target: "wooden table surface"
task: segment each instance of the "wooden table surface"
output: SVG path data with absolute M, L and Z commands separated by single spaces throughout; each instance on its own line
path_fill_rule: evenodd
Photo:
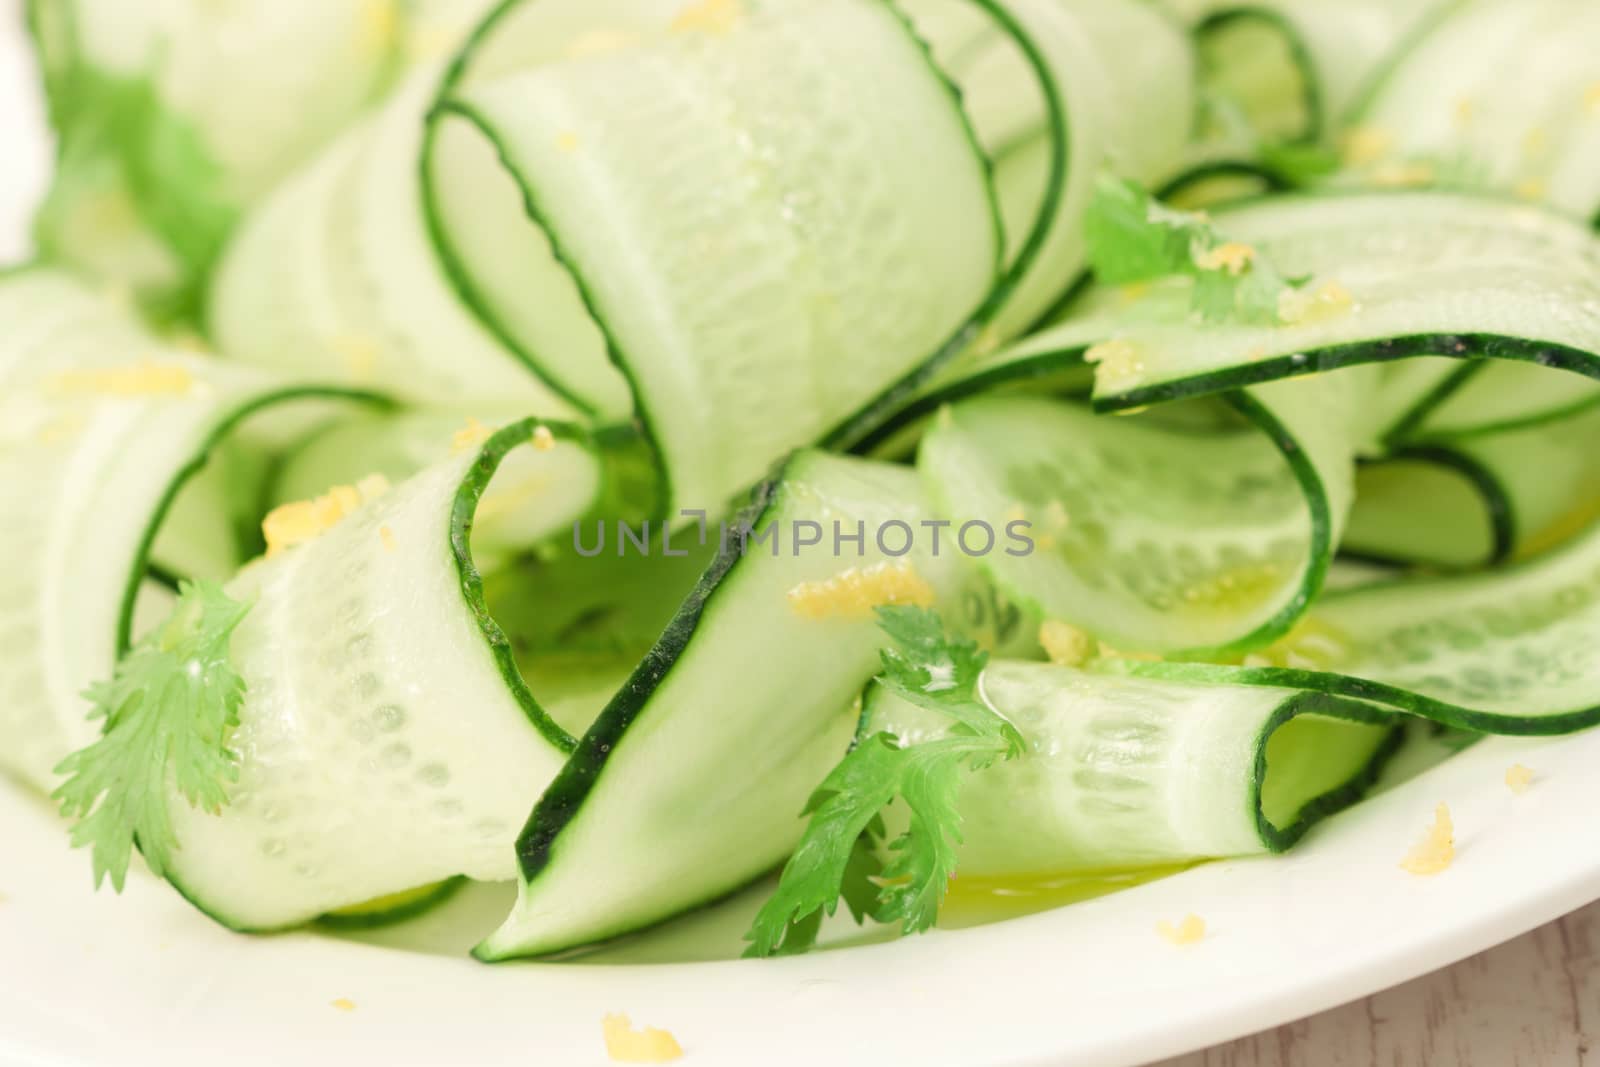
M 1600 1067 L 1600 902 L 1448 969 L 1378 993 L 1364 1000 L 1265 1033 L 1163 1063 L 1158 1067 Z

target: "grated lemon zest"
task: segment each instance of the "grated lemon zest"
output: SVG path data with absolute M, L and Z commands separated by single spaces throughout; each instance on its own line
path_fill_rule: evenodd
M 1208 250 L 1197 250 L 1192 253 L 1192 260 L 1199 269 L 1207 271 L 1224 271 L 1233 276 L 1240 276 L 1251 266 L 1257 255 L 1256 249 L 1249 245 L 1237 242 L 1228 242 Z
M 744 14 L 742 0 L 695 0 L 680 11 L 668 28 L 675 33 L 689 33 L 696 32 L 717 35 L 725 35 L 732 31 Z
M 1513 793 L 1520 794 L 1525 793 L 1533 784 L 1535 777 L 1535 771 L 1519 763 L 1507 769 L 1504 780 L 1506 785 Z
M 493 433 L 477 419 L 469 417 L 463 427 L 455 432 L 452 438 L 452 455 L 462 455 L 478 448 L 490 439 Z
M 1057 620 L 1046 620 L 1038 630 L 1038 642 L 1054 665 L 1080 668 L 1094 657 L 1096 646 L 1091 636 L 1081 629 Z
M 1305 325 L 1325 322 L 1348 314 L 1354 307 L 1354 299 L 1350 292 L 1339 281 L 1329 280 L 1310 292 L 1300 289 L 1289 289 L 1279 295 L 1278 312 L 1281 321 L 1290 325 Z
M 1436 809 L 1434 822 L 1423 837 L 1403 859 L 1400 866 L 1413 875 L 1428 876 L 1437 874 L 1449 867 L 1454 858 L 1454 842 L 1453 823 L 1448 806 L 1441 802 Z
M 1353 167 L 1362 167 L 1376 162 L 1388 154 L 1393 144 L 1393 137 L 1387 130 L 1373 126 L 1356 126 L 1345 132 L 1341 140 L 1341 155 L 1346 164 Z
M 389 490 L 389 483 L 383 476 L 374 474 L 363 479 L 355 485 L 340 485 L 332 487 L 328 492 L 311 500 L 288 503 L 273 509 L 262 522 L 262 530 L 267 546 L 266 556 L 270 558 L 290 548 L 312 541 L 367 503 L 381 496 Z
M 1187 946 L 1199 943 L 1206 935 L 1206 922 L 1196 914 L 1188 914 L 1177 925 L 1165 920 L 1158 922 L 1156 929 L 1159 935 L 1171 944 L 1178 946 Z
M 539 426 L 534 431 L 532 438 L 532 446 L 536 451 L 547 452 L 555 449 L 557 443 L 554 434 L 547 426 Z
M 139 363 L 115 367 L 68 371 L 56 376 L 53 382 L 56 389 L 63 392 L 125 397 L 161 395 L 186 395 L 194 388 L 196 381 L 189 369 L 181 363 L 143 359 Z
M 614 1062 L 635 1063 L 660 1063 L 672 1061 L 683 1057 L 683 1050 L 676 1038 L 668 1031 L 651 1027 L 634 1030 L 627 1014 L 615 1013 L 604 1016 L 602 1028 L 608 1055 Z
M 1141 351 L 1133 342 L 1125 339 L 1114 339 L 1090 347 L 1085 354 L 1085 361 L 1097 367 L 1097 377 L 1105 389 L 1115 392 L 1123 391 L 1138 385 L 1144 380 L 1145 368 Z
M 869 619 L 877 607 L 891 605 L 913 605 L 930 608 L 935 600 L 934 590 L 909 561 L 891 561 L 886 561 L 863 568 L 849 568 L 828 579 L 801 583 L 788 590 L 787 598 L 794 611 L 802 617 L 819 620 L 832 618 Z

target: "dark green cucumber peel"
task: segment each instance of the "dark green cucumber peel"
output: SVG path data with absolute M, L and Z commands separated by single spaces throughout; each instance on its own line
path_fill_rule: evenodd
M 1405 447 L 1390 453 L 1377 462 L 1410 460 L 1429 463 L 1449 470 L 1461 476 L 1480 497 L 1489 523 L 1492 541 L 1490 554 L 1481 565 L 1491 566 L 1506 562 L 1515 550 L 1519 534 L 1515 512 L 1509 495 L 1495 473 L 1469 454 L 1442 444 Z M 1388 565 L 1407 565 L 1418 561 L 1361 549 L 1354 549 L 1341 545 L 1340 554 L 1351 558 Z
M 1347 700 L 1308 690 L 1291 698 L 1277 709 L 1259 734 L 1250 794 L 1258 832 L 1264 845 L 1273 853 L 1285 853 L 1302 839 L 1317 823 L 1354 805 L 1366 797 L 1406 739 L 1402 716 L 1357 701 Z M 1391 725 L 1390 731 L 1368 761 L 1357 773 L 1335 788 L 1312 799 L 1301 807 L 1294 822 L 1286 827 L 1278 827 L 1266 816 L 1263 793 L 1268 774 L 1268 742 L 1279 727 L 1306 713 L 1367 725 Z
M 429 891 L 394 907 L 379 911 L 356 911 L 328 913 L 314 920 L 317 926 L 336 931 L 356 931 L 386 928 L 419 917 L 452 899 L 469 884 L 469 879 L 458 876 L 439 883 Z
M 1381 705 L 1451 728 L 1475 733 L 1522 737 L 1559 736 L 1586 730 L 1600 724 L 1600 703 L 1586 708 L 1540 716 L 1520 716 L 1474 710 L 1427 697 L 1396 686 L 1332 672 L 1276 667 L 1249 668 L 1209 664 L 1163 663 L 1123 663 L 1120 668 L 1133 676 L 1168 680 L 1292 688 Z
M 447 531 L 463 594 L 506 685 L 541 736 L 563 752 L 571 753 L 577 742 L 556 724 L 536 703 L 514 661 L 511 643 L 490 614 L 485 602 L 482 579 L 470 554 L 470 538 L 473 516 L 486 488 L 509 451 L 528 442 L 540 426 L 549 430 L 554 439 L 587 446 L 593 439 L 585 428 L 530 418 L 501 429 L 485 443 L 456 492 Z M 340 396 L 390 406 L 388 399 L 345 390 L 316 388 L 285 391 L 234 414 L 224 428 L 215 432 L 208 448 L 242 418 L 262 406 L 287 398 Z M 239 923 L 215 910 L 189 891 L 174 870 L 165 875 L 175 890 L 202 913 L 228 929 L 243 933 L 272 933 L 295 928 L 302 924 L 294 923 L 275 928 L 263 928 Z M 442 884 L 440 892 L 392 921 L 409 918 L 444 901 L 460 887 L 458 878 Z M 181 477 L 169 492 L 168 505 L 185 479 L 204 467 L 204 454 Z M 333 916 L 333 924 L 339 924 L 341 917 Z
M 1298 29 L 1279 12 L 1266 7 L 1242 6 L 1215 11 L 1200 21 L 1192 31 L 1198 52 L 1204 54 L 1204 40 L 1207 35 L 1217 33 L 1243 22 L 1258 22 L 1276 30 L 1281 37 L 1291 58 L 1299 69 L 1303 86 L 1301 103 L 1304 109 L 1305 119 L 1302 131 L 1289 139 L 1291 143 L 1301 144 L 1322 141 L 1328 134 L 1328 119 L 1321 87 L 1311 53 Z
M 531 352 L 525 350 L 474 283 L 446 234 L 438 212 L 438 193 L 431 166 L 437 148 L 444 107 L 469 72 L 476 53 L 505 19 L 524 0 L 502 0 L 475 26 L 447 67 L 424 122 L 423 144 L 419 157 L 422 214 L 431 244 L 447 280 L 465 307 L 506 350 L 520 361 L 545 384 L 583 414 L 597 414 L 594 405 L 566 385 Z M 505 158 L 498 140 L 489 138 L 504 164 Z M 549 236 L 549 227 L 530 215 L 534 222 Z M 558 248 L 554 250 L 558 260 L 567 265 Z M 612 350 L 609 333 L 605 333 L 609 354 Z M 520 175 L 508 166 L 508 170 L 520 183 Z M 587 303 L 588 294 L 580 285 L 580 294 Z
M 522 352 L 476 292 L 442 232 L 429 159 L 436 149 L 440 124 L 452 117 L 468 122 L 493 146 L 504 168 L 521 189 L 526 217 L 548 238 L 554 257 L 572 278 L 589 315 L 605 341 L 608 356 L 626 380 L 635 402 L 636 418 L 657 459 L 661 512 L 671 498 L 671 479 L 654 430 L 647 399 L 611 329 L 600 314 L 592 290 L 561 245 L 531 181 L 513 161 L 483 115 L 454 95 L 469 75 L 473 59 L 504 18 L 526 0 L 504 0 L 477 27 L 447 69 L 427 119 L 422 163 L 424 212 L 434 246 L 463 301 L 501 341 L 556 391 L 589 412 L 593 406 L 578 400 L 528 353 Z M 1068 162 L 1068 121 L 1063 95 L 1041 51 L 1020 24 L 995 0 L 963 0 L 986 11 L 1000 31 L 1013 38 L 1038 77 L 1053 138 L 1050 169 L 1034 226 L 1009 270 L 1002 270 L 1005 240 L 996 240 L 996 282 L 974 315 L 937 351 L 824 436 L 822 447 L 842 447 L 854 442 L 895 411 L 931 374 L 971 346 L 1010 298 L 1042 250 L 1064 191 Z M 990 210 L 997 236 L 1001 233 L 1000 206 L 992 175 L 992 163 L 980 144 L 957 88 L 901 12 L 895 13 L 947 92 L 987 179 Z
M 1469 360 L 1458 367 L 1414 403 L 1384 434 L 1384 443 L 1391 446 L 1409 439 L 1427 419 L 1472 380 L 1491 364 L 1480 360 Z
M 705 613 L 743 556 L 737 538 L 725 544 L 654 646 L 572 750 L 569 759 L 538 800 L 517 841 L 517 855 L 524 883 L 532 883 L 554 858 L 562 833 L 578 814 L 604 772 L 611 757 L 691 641 Z M 764 518 L 781 503 L 782 483 L 790 460 L 786 460 L 769 479 L 755 490 L 749 503 L 732 522 L 735 528 L 761 528 Z M 722 898 L 739 886 L 726 886 L 708 895 L 705 900 L 682 909 L 686 911 Z M 474 956 L 489 963 L 500 961 L 480 946 L 474 950 Z
M 1499 359 L 1531 363 L 1600 380 L 1600 354 L 1557 343 L 1490 333 L 1422 333 L 1358 341 L 1276 355 L 1128 390 L 1109 397 L 1097 396 L 1093 402 L 1096 410 L 1112 412 L 1212 394 L 1283 379 L 1338 370 L 1346 367 L 1415 357 L 1438 356 L 1461 359 Z
M 301 386 L 282 389 L 255 397 L 226 413 L 211 429 L 191 460 L 173 475 L 151 515 L 137 548 L 123 593 L 116 638 L 118 657 L 130 650 L 134 609 L 143 580 L 152 570 L 150 556 L 156 538 L 180 492 L 209 462 L 221 442 L 249 417 L 271 407 L 299 400 L 340 400 L 391 410 L 395 403 L 386 396 L 369 391 L 332 386 Z
M 529 443 L 538 429 L 547 429 L 555 440 L 593 449 L 593 438 L 586 429 L 570 424 L 530 418 L 499 430 L 485 443 L 456 492 L 449 521 L 449 539 L 463 598 L 476 622 L 506 686 L 536 730 L 559 751 L 571 755 L 579 743 L 541 708 L 516 663 L 513 643 L 493 617 L 486 602 L 483 579 L 471 554 L 471 533 L 477 508 L 496 471 L 512 449 Z
M 1066 190 L 1069 164 L 1070 128 L 1065 96 L 1040 48 L 1025 29 L 998 0 L 964 0 L 982 9 L 1004 34 L 1012 38 L 1037 77 L 1045 107 L 1047 127 L 1052 131 L 1050 163 L 1042 199 L 1031 230 L 1008 269 L 997 263 L 997 281 L 984 301 L 944 346 L 825 435 L 819 443 L 822 448 L 852 451 L 915 398 L 923 386 L 941 369 L 971 347 L 1012 298 L 1041 253 L 1053 229 L 1056 214 Z M 979 160 L 992 176 L 992 167 L 960 102 L 960 92 L 929 54 L 928 60 L 933 71 L 950 90 Z M 1000 205 L 992 177 L 989 183 L 990 204 L 996 226 L 1000 226 Z M 1006 241 L 997 242 L 998 255 L 1003 262 Z M 928 47 L 913 33 L 914 37 L 926 52 Z

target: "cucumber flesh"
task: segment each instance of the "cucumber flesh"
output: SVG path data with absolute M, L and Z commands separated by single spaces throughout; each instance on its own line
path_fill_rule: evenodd
M 1024 736 L 1024 755 L 971 776 L 960 796 L 963 840 L 958 853 L 958 878 L 1000 878 L 1175 865 L 1206 859 L 1282 852 L 1322 818 L 1360 799 L 1398 743 L 1398 717 L 1361 704 L 1288 689 L 1172 682 L 1091 674 L 1046 664 L 996 661 L 985 670 L 983 696 Z M 948 729 L 948 721 L 875 686 L 867 695 L 862 734 L 885 732 L 907 745 L 934 739 Z

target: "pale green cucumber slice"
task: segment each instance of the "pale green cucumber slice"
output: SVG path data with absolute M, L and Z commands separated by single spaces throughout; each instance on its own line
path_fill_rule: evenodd
M 133 612 L 154 538 L 180 489 L 233 426 L 255 410 L 296 398 L 338 395 L 315 387 L 287 387 L 274 379 L 166 349 L 114 307 L 102 304 L 53 274 L 22 274 L 0 285 L 8 297 L 15 286 L 34 298 L 56 297 L 30 313 L 50 328 L 31 330 L 26 309 L 15 321 L 20 329 L 0 339 L 0 366 L 8 367 L 0 397 L 0 494 L 9 520 L 2 536 L 12 564 L 0 579 L 0 694 L 0 768 L 43 790 L 53 786 L 55 764 L 96 735 L 81 693 L 91 682 L 108 677 L 131 632 Z M 162 562 L 181 575 L 226 563 L 193 555 L 179 542 L 166 546 L 177 551 Z
M 1282 197 L 1218 213 L 1218 228 L 1270 256 L 1287 274 L 1340 283 L 1352 297 L 1347 312 L 1300 325 L 1274 326 L 1157 321 L 1184 306 L 1161 290 L 1123 310 L 1123 329 L 1109 331 L 1133 346 L 1133 358 L 1116 361 L 1115 374 L 1101 370 L 1095 403 L 1105 408 L 1131 407 L 1361 363 L 1384 362 L 1415 356 L 1501 359 L 1600 377 L 1600 241 L 1586 228 L 1545 210 L 1445 192 Z M 1086 326 L 1063 326 L 1062 341 L 1081 350 L 1085 332 L 1106 330 L 1098 319 Z M 1563 379 L 1581 395 L 1594 387 L 1578 377 Z
M 563 415 L 574 409 L 489 334 L 455 292 L 435 252 L 420 208 L 421 186 L 417 163 L 435 70 L 417 72 L 376 115 L 342 135 L 317 160 L 286 183 L 246 221 L 219 268 L 210 296 L 209 322 L 220 349 L 230 357 L 294 375 L 366 386 L 379 381 L 392 394 L 430 408 L 509 417 L 532 413 Z
M 1514 3 L 1474 0 L 1465 5 L 1394 68 L 1359 117 L 1365 139 L 1383 149 L 1366 169 L 1371 173 L 1396 162 L 1434 167 L 1438 180 L 1496 190 L 1547 203 L 1590 221 L 1600 217 L 1600 123 L 1596 122 L 1595 84 L 1600 83 L 1600 63 L 1586 43 L 1600 33 L 1600 10 L 1579 0 L 1520 0 Z
M 1368 392 L 1367 382 L 1345 376 L 1314 383 L 1280 383 L 1238 395 L 1239 409 L 1259 428 L 1209 434 L 1148 423 L 1142 418 L 1099 417 L 1078 406 L 1030 396 L 981 398 L 963 402 L 937 417 L 922 442 L 918 463 L 935 507 L 958 524 L 996 513 L 1027 524 L 1033 551 L 987 555 L 979 563 L 1005 593 L 1040 616 L 1074 623 L 1113 645 L 1131 650 L 1197 654 L 1263 645 L 1286 633 L 1318 593 L 1352 498 L 1353 458 L 1345 427 Z
M 1402 580 L 1326 595 L 1290 637 L 1243 667 L 1144 663 L 1124 664 L 1123 669 L 1141 676 L 1238 682 L 1307 689 L 1379 703 L 1464 729 L 1503 734 L 1557 734 L 1588 728 L 1600 720 L 1600 526 L 1591 526 L 1582 536 L 1532 560 L 1472 575 Z
M 572 269 L 634 388 L 640 414 L 660 449 L 678 505 L 716 509 L 788 448 L 816 439 L 918 368 L 973 316 L 993 286 L 999 245 L 987 179 L 954 96 L 891 9 L 858 0 L 832 1 L 747 15 L 724 35 L 682 33 L 623 52 L 586 57 L 466 85 L 444 101 L 441 122 L 470 124 L 495 144 L 524 191 L 534 218 Z M 760 394 L 786 396 L 780 408 L 747 404 L 760 368 Z
M 1104 166 L 1146 184 L 1162 184 L 1179 170 L 1194 111 L 1194 65 L 1191 50 L 1178 25 L 1148 4 L 1121 0 L 1009 0 L 999 4 L 972 4 L 980 16 L 985 8 L 992 31 L 974 40 L 970 29 L 928 35 L 935 56 L 961 91 L 963 103 L 992 164 L 1007 232 L 1007 263 L 1015 267 L 1026 253 L 1028 261 L 989 327 L 989 340 L 1014 338 L 1050 314 L 1083 269 L 1085 252 L 1081 222 L 1097 174 Z M 919 29 L 947 14 L 952 0 L 913 0 L 905 9 Z
M 903 468 L 807 452 L 792 459 L 743 518 L 757 532 L 775 524 L 782 544 L 777 553 L 754 541 L 742 556 L 735 542 L 718 559 L 636 672 L 581 740 L 577 750 L 536 806 L 518 843 L 522 880 L 517 905 L 505 924 L 476 951 L 487 960 L 551 952 L 627 932 L 724 895 L 778 864 L 799 838 L 803 800 L 848 746 L 856 720 L 851 701 L 876 669 L 881 636 L 869 611 L 806 618 L 790 600 L 801 584 L 862 576 L 862 569 L 886 561 L 873 533 L 894 521 L 916 526 L 927 517 L 913 474 Z M 792 551 L 792 539 L 803 522 L 865 524 L 865 555 L 841 558 L 829 549 Z M 936 558 L 920 533 L 910 556 L 923 579 L 946 597 L 958 596 L 960 560 L 946 549 Z M 601 863 L 609 876 L 595 880 Z
M 547 534 L 587 511 L 601 484 L 599 461 L 587 433 L 562 425 L 547 426 L 553 446 L 538 448 L 536 423 L 524 421 L 502 430 L 483 447 L 437 464 L 368 503 L 314 540 L 248 566 L 227 589 L 252 607 L 233 639 L 232 656 L 247 688 L 232 746 L 241 754 L 240 778 L 227 807 L 216 817 L 174 802 L 174 828 L 183 846 L 169 873 L 173 884 L 207 913 L 233 928 L 259 930 L 300 924 L 317 915 L 461 875 L 495 881 L 515 874 L 513 843 L 521 819 L 572 748 L 572 738 L 543 711 L 516 670 L 508 639 L 491 618 L 469 546 L 473 520 L 497 467 L 513 450 L 529 452 L 565 481 L 550 493 L 544 517 Z
M 317 497 L 337 485 L 354 485 L 372 473 L 398 484 L 424 468 L 480 446 L 485 423 L 452 415 L 412 412 L 393 414 L 376 412 L 346 417 L 313 433 L 287 456 L 278 470 L 269 499 L 275 505 Z M 548 456 L 533 449 L 515 449 L 499 465 L 493 485 L 480 501 L 472 532 L 472 548 L 481 570 L 493 570 L 493 561 L 530 549 L 548 533 L 549 514 L 565 514 L 573 502 L 559 498 L 565 486 L 584 483 L 590 458 L 572 449 Z
M 1344 551 L 1369 560 L 1455 569 L 1480 567 L 1503 558 L 1511 551 L 1513 536 L 1509 508 L 1500 485 L 1488 471 L 1457 452 L 1444 448 L 1403 449 L 1385 460 L 1359 468 L 1356 483 L 1356 502 L 1342 546 Z
M 1331 141 L 1351 112 L 1361 104 L 1387 72 L 1459 4 L 1459 0 L 1347 0 L 1335 5 L 1306 0 L 1258 0 L 1254 2 L 1212 4 L 1195 29 L 1207 89 L 1240 107 L 1258 135 L 1271 142 Z
M 219 5 L 190 0 L 132 5 L 114 0 L 58 0 L 30 5 L 59 144 L 58 177 L 38 222 L 39 244 L 48 254 L 105 280 L 130 286 L 159 315 L 188 315 L 198 307 L 198 286 L 240 214 L 349 121 L 385 87 L 398 54 L 398 0 L 255 0 Z
M 1019 730 L 1027 746 L 1020 757 L 974 774 L 963 784 L 957 878 L 990 878 L 1150 867 L 1285 851 L 1319 820 L 1360 799 L 1399 743 L 1398 716 L 1362 703 L 1288 689 L 1163 681 L 1091 674 L 1045 664 L 998 661 L 988 666 L 981 681 L 984 699 Z M 942 737 L 949 722 L 874 685 L 866 696 L 861 735 L 886 732 L 905 745 Z
M 1344 546 L 1375 557 L 1447 567 L 1475 566 L 1538 555 L 1583 532 L 1600 514 L 1600 417 L 1591 411 L 1568 418 L 1544 421 L 1526 428 L 1470 436 L 1400 450 L 1392 461 L 1364 468 L 1358 480 L 1357 503 Z

